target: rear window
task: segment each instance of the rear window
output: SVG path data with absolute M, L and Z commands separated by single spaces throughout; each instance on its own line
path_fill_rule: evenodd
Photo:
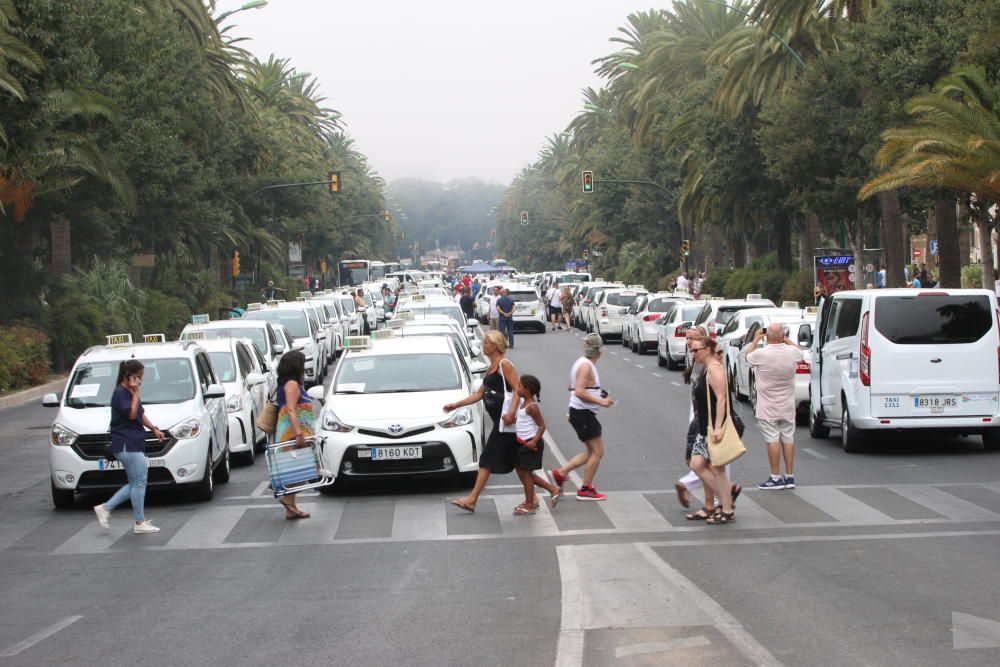
M 933 344 L 959 344 L 977 342 L 992 329 L 993 318 L 990 300 L 986 295 L 921 296 L 917 293 L 914 296 L 884 297 L 876 299 L 874 318 L 875 328 L 891 342 L 902 345 Z
M 532 291 L 511 291 L 509 295 L 511 299 L 518 303 L 527 302 L 538 302 L 538 295 Z
M 631 306 L 639 296 L 633 293 L 631 294 L 623 293 L 610 293 L 607 298 L 607 304 L 615 306 Z
M 676 305 L 676 301 L 664 299 L 653 299 L 647 303 L 645 309 L 649 312 L 658 312 L 656 313 L 666 312 Z M 696 314 L 701 307 L 694 309 Z
M 735 306 L 726 306 L 720 307 L 716 316 L 716 320 L 717 324 L 727 324 L 739 311 L 751 308 L 773 308 L 773 306 L 769 304 L 764 304 L 757 306 L 742 304 Z

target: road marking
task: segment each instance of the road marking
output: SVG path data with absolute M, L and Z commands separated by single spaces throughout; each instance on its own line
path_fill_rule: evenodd
M 615 655 L 617 659 L 639 655 L 643 655 L 681 649 L 702 647 L 712 644 L 706 637 L 699 635 L 694 637 L 682 638 L 665 642 L 650 642 L 621 647 L 617 647 Z
M 862 541 L 925 538 L 976 537 L 1000 535 L 1000 530 L 970 530 L 968 531 L 949 531 L 910 533 L 893 533 L 838 535 L 786 536 L 780 537 L 768 536 L 748 538 L 708 539 L 700 540 L 671 540 L 647 543 L 651 547 L 708 546 L 725 545 L 743 545 L 785 543 L 797 543 L 839 541 Z M 800 526 L 819 527 L 819 524 L 800 524 Z M 920 523 L 930 523 L 921 519 Z M 905 523 L 917 523 L 912 521 Z
M 523 489 L 523 485 L 519 484 L 508 484 L 506 485 L 490 485 L 484 486 L 485 490 L 494 490 L 517 489 Z M 544 434 L 543 437 L 544 440 Z
M 270 480 L 262 480 L 251 494 L 251 497 L 264 497 L 265 494 L 272 495 L 272 492 L 270 488 Z
M 682 384 L 672 380 L 669 382 L 674 386 L 680 387 L 684 386 Z
M 810 448 L 802 448 L 803 452 L 821 460 L 828 460 L 828 457 Z
M 81 619 L 83 615 L 74 615 L 63 619 L 43 630 L 12 646 L 0 653 L 0 657 L 6 658 L 15 656 L 50 637 Z
M 662 375 L 656 372 L 652 372 L 652 375 L 655 377 L 660 378 L 664 377 Z
M 568 460 L 557 445 L 547 429 L 543 434 L 543 440 L 556 458 L 562 468 L 565 466 Z M 582 479 L 577 471 L 573 470 L 569 475 L 570 480 L 579 488 L 583 488 Z
M 796 488 L 794 494 L 817 507 L 822 507 L 825 512 L 840 522 L 856 525 L 873 524 L 888 524 L 893 522 L 892 518 L 847 494 L 833 487 L 826 486 L 822 487 L 805 486 Z
M 640 364 L 636 363 L 635 365 L 637 368 L 644 369 L 644 366 Z
M 967 521 L 997 521 L 1000 516 L 983 508 L 963 500 L 954 495 L 931 486 L 917 485 L 888 485 L 887 488 L 910 500 L 926 507 L 952 520 Z
M 716 628 L 749 660 L 755 665 L 776 666 L 783 664 L 762 645 L 730 614 L 726 610 L 692 582 L 657 555 L 649 545 L 636 543 L 635 547 L 672 587 L 681 591 L 701 610 L 703 614 L 712 620 Z
M 396 500 L 391 534 L 392 538 L 439 539 L 447 534 L 446 503 L 438 497 L 416 497 Z
M 612 356 L 613 355 L 617 355 L 616 356 L 619 354 L 615 351 L 611 351 Z
M 632 493 L 611 494 L 608 500 L 598 503 L 601 509 L 615 527 L 621 528 L 625 532 L 641 531 L 648 529 L 659 531 L 668 531 L 671 527 L 664 518 L 649 502 L 643 495 Z
M 579 567 L 576 557 L 577 550 L 567 546 L 560 546 L 556 548 L 561 582 L 561 623 L 557 646 L 555 667 L 578 667 L 583 664 L 584 639 L 583 618 L 584 614 L 583 601 L 583 589 L 581 584 Z
M 953 648 L 957 650 L 972 648 L 995 648 L 1000 647 L 1000 623 L 993 620 L 953 611 L 952 616 Z

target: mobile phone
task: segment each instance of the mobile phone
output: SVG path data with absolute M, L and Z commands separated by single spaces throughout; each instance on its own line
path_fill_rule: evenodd
M 601 399 L 602 398 L 607 398 L 609 394 L 608 393 L 606 390 L 602 389 L 600 392 Z

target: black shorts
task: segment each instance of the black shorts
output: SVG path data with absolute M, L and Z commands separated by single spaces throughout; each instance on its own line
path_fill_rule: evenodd
M 562 315 L 562 311 L 561 307 L 554 307 L 550 305 L 548 308 L 549 316 L 555 316 L 557 317 Z
M 544 443 L 539 441 L 534 451 L 522 444 L 518 439 L 515 462 L 515 467 L 521 470 L 534 471 L 542 468 L 542 462 Z
M 602 435 L 602 427 L 596 416 L 595 411 L 569 408 L 569 421 L 581 442 L 586 442 Z

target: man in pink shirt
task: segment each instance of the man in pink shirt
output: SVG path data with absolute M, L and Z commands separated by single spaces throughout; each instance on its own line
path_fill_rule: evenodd
M 771 477 L 757 485 L 760 490 L 795 489 L 794 468 L 794 435 L 796 411 L 794 396 L 796 367 L 803 358 L 802 349 L 785 335 L 784 325 L 772 322 L 767 328 L 767 346 L 758 349 L 758 345 L 764 334 L 763 329 L 757 331 L 756 335 L 747 352 L 747 360 L 753 369 L 757 396 L 755 413 L 767 446 Z M 780 475 L 780 461 L 783 455 L 785 466 L 785 475 Z

